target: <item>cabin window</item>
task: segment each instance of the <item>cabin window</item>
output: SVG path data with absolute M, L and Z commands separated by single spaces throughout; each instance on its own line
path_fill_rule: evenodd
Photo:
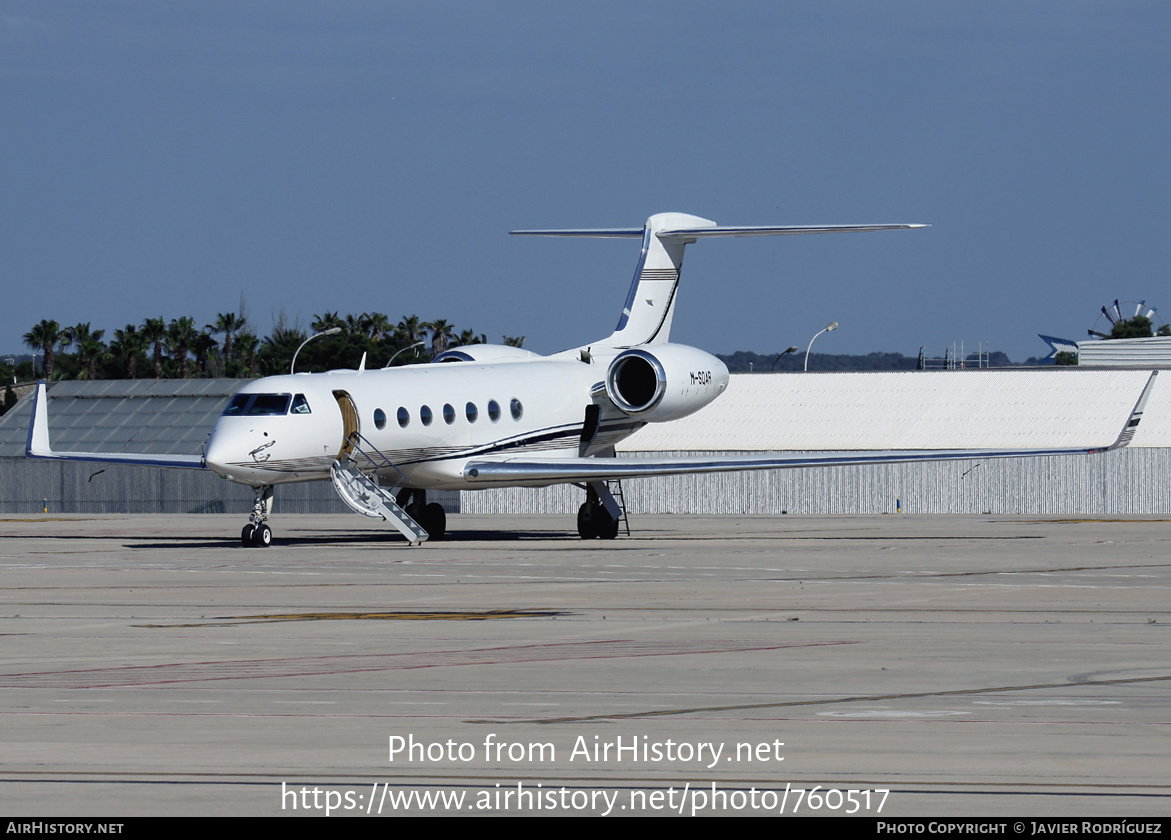
M 384 429 L 386 425 L 387 419 L 385 412 L 380 408 L 374 410 L 373 417 L 376 428 L 380 430 Z
M 290 413 L 295 414 L 310 414 L 311 412 L 307 399 L 303 394 L 296 394 L 293 399 Z
M 433 419 L 433 414 L 429 406 L 423 405 L 420 410 L 420 420 L 424 426 L 429 426 Z
M 448 404 L 445 404 L 442 411 L 444 421 L 448 426 L 454 423 L 456 416 L 456 412 L 452 405 Z
M 519 421 L 523 414 L 523 407 L 518 398 L 512 398 L 510 405 L 511 415 L 513 419 Z
M 488 404 L 488 412 L 489 418 L 492 423 L 495 423 L 499 420 L 501 413 L 499 404 L 494 400 L 490 400 Z
M 475 423 L 478 417 L 478 410 L 475 404 L 471 402 L 468 402 L 465 407 L 465 411 L 466 417 L 469 423 Z
M 398 425 L 399 424 L 401 428 L 405 428 L 409 425 L 410 417 L 408 410 L 404 407 L 399 407 L 397 414 Z

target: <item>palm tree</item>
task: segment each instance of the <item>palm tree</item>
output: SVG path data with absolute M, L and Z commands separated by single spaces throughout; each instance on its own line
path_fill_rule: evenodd
M 365 335 L 368 331 L 369 316 L 365 313 L 358 315 L 351 314 L 346 315 L 344 321 L 344 329 L 355 335 Z
M 483 344 L 487 343 L 485 335 L 476 336 L 473 329 L 466 329 L 461 332 L 454 342 L 454 346 L 464 346 L 478 344 Z
M 195 355 L 196 369 L 196 374 L 199 375 L 206 372 L 207 364 L 212 350 L 218 346 L 218 344 L 207 331 L 199 331 L 195 335 L 192 341 L 191 347 Z
M 153 358 L 155 378 L 160 379 L 162 375 L 163 346 L 168 334 L 167 324 L 163 318 L 148 318 L 143 325 L 142 335 L 145 342 L 153 347 Z
M 194 319 L 188 316 L 183 316 L 172 320 L 168 330 L 167 339 L 172 355 L 180 366 L 180 376 L 184 379 L 188 378 L 188 361 L 187 357 L 190 346 L 197 334 L 194 327 Z
M 57 322 L 50 320 L 43 320 L 22 337 L 25 344 L 35 350 L 40 350 L 43 354 L 43 375 L 46 380 L 51 379 L 53 372 L 56 346 L 62 340 L 63 336 L 61 329 Z
M 387 315 L 379 312 L 371 312 L 366 318 L 366 323 L 368 334 L 371 340 L 376 342 L 380 341 L 389 333 L 394 330 Z
M 96 366 L 99 359 L 105 354 L 106 348 L 105 343 L 101 340 L 104 334 L 104 330 L 91 330 L 90 322 L 84 322 L 71 327 L 67 328 L 68 343 L 77 347 L 76 354 L 79 366 L 83 371 L 82 375 L 91 380 L 96 379 Z
M 345 320 L 340 318 L 337 311 L 327 312 L 322 315 L 315 314 L 311 327 L 315 333 L 325 332 L 327 330 L 335 328 L 345 328 L 346 324 Z
M 232 359 L 232 347 L 234 335 L 241 332 L 246 324 L 246 320 L 242 315 L 238 316 L 232 313 L 219 313 L 214 324 L 209 324 L 204 327 L 213 334 L 221 334 L 225 335 L 223 346 L 223 356 L 226 363 Z
M 451 340 L 455 338 L 454 331 L 454 326 L 450 324 L 445 320 L 440 319 L 423 325 L 431 331 L 431 337 L 432 359 L 446 351 L 450 344 Z
M 142 333 L 140 333 L 134 325 L 129 324 L 123 329 L 118 329 L 114 331 L 115 340 L 111 347 L 114 353 L 124 361 L 126 378 L 131 379 L 136 378 L 138 355 L 146 349 L 147 343 Z
M 422 322 L 416 314 L 409 316 L 404 316 L 399 322 L 396 329 L 402 333 L 405 340 L 406 345 L 413 344 L 424 339 L 427 325 Z
M 256 377 L 256 353 L 261 341 L 251 332 L 244 332 L 237 335 L 237 350 L 241 367 L 247 370 L 248 377 Z

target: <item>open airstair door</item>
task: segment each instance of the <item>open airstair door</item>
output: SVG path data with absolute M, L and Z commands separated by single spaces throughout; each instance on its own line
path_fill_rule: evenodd
M 357 410 L 348 392 L 338 390 L 332 392 L 340 407 L 343 423 L 343 435 L 340 448 L 330 472 L 335 491 L 345 504 L 357 513 L 374 518 L 380 518 L 393 524 L 412 545 L 417 545 L 428 539 L 429 533 L 398 505 L 391 490 L 379 485 L 376 476 L 379 468 L 395 468 L 388 458 L 360 435 Z M 364 441 L 369 451 L 361 448 Z
M 352 457 L 354 446 L 360 432 L 357 411 L 352 399 L 348 392 L 335 389 L 333 393 L 341 412 L 343 423 L 343 434 L 341 447 L 336 457 L 340 462 Z

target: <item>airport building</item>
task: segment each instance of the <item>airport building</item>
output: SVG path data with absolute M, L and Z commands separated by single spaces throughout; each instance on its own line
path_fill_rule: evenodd
M 681 421 L 647 426 L 620 446 L 619 456 L 716 454 L 840 450 L 1041 448 L 1113 443 L 1151 371 L 1137 368 L 1048 368 L 878 373 L 793 373 L 732 375 L 728 391 L 705 409 Z M 1171 514 L 1171 371 L 1157 376 L 1142 421 L 1129 448 L 1091 455 L 798 469 L 641 479 L 623 482 L 623 498 L 629 513 L 794 514 L 905 513 Z M 0 513 L 238 512 L 243 520 L 251 508 L 252 490 L 204 471 L 24 459 L 32 400 L 25 399 L 0 420 Z M 243 380 L 135 380 L 55 383 L 50 389 L 50 432 L 56 450 L 199 454 L 212 425 Z M 449 512 L 492 513 L 528 512 L 575 513 L 585 495 L 575 486 L 438 493 Z M 327 481 L 277 487 L 274 513 L 348 512 Z

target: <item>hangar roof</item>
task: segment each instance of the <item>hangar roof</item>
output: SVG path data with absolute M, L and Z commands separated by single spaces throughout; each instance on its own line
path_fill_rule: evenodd
M 49 425 L 53 447 L 59 450 L 164 454 L 198 454 L 216 420 L 232 395 L 250 379 L 140 380 L 63 381 L 49 384 Z M 32 399 L 25 398 L 0 419 L 0 456 L 24 456 Z

